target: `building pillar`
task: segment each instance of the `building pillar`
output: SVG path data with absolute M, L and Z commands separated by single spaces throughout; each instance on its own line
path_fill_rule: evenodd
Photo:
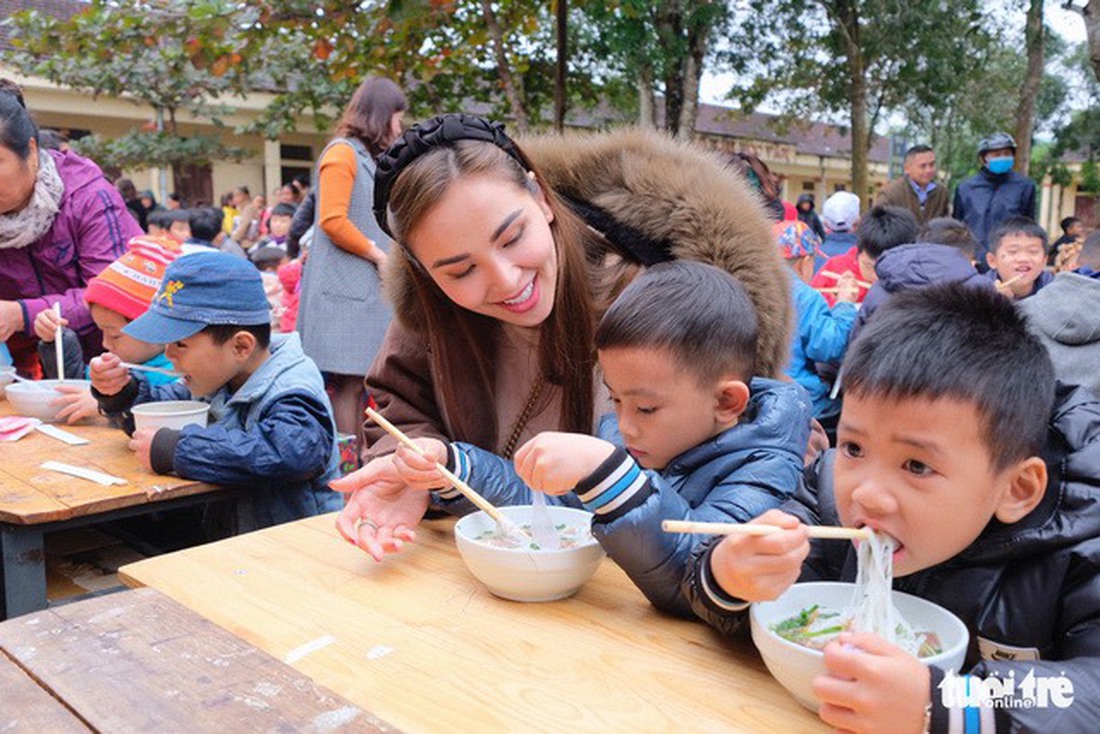
M 281 178 L 281 146 L 279 142 L 264 139 L 264 187 L 263 192 L 265 196 L 270 196 L 270 192 L 282 183 Z
M 1056 216 L 1056 213 L 1052 213 L 1052 181 L 1049 176 L 1045 176 L 1042 181 L 1041 188 L 1040 204 L 1037 218 L 1037 222 L 1047 230 L 1048 234 L 1052 233 L 1051 224 L 1051 219 L 1052 215 Z

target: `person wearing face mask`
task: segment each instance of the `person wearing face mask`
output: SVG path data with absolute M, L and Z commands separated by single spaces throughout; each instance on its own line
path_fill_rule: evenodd
M 978 173 L 960 183 L 954 196 L 953 217 L 967 223 L 979 244 L 976 259 L 979 270 L 988 271 L 986 259 L 990 233 L 1003 222 L 1014 217 L 1036 218 L 1036 186 L 1028 177 L 1014 171 L 1016 143 L 1010 134 L 997 132 L 981 140 L 978 149 L 978 156 L 981 167 Z
M 39 146 L 37 129 L 17 85 L 0 78 L 0 342 L 6 342 L 21 375 L 37 378 L 41 374 L 34 323 L 40 313 L 58 304 L 69 328 L 77 333 L 86 360 L 102 352 L 102 334 L 92 318 L 83 294 L 89 281 L 125 252 L 127 241 L 143 233 L 118 192 L 95 163 L 70 151 L 46 150 Z

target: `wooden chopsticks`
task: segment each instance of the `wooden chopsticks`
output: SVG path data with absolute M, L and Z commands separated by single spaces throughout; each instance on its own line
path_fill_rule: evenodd
M 495 520 L 501 527 L 510 531 L 522 531 L 519 527 L 473 489 L 450 471 L 442 463 L 435 462 L 437 470 L 457 489 L 476 506 Z M 366 407 L 365 415 L 379 425 L 402 444 L 426 458 L 430 458 L 422 448 L 395 426 L 382 416 L 372 407 Z
M 672 533 L 699 534 L 721 534 L 726 535 L 737 534 L 762 536 L 782 531 L 780 527 L 773 525 L 750 523 L 730 523 L 664 520 L 662 524 L 662 530 Z M 868 528 L 851 528 L 835 526 L 807 526 L 807 534 L 812 538 L 830 539 L 869 540 L 873 532 Z
M 821 270 L 819 274 L 838 281 L 842 276 L 841 274 L 831 271 Z M 865 289 L 868 289 L 872 287 L 872 283 L 863 280 L 857 279 L 854 282 L 859 286 Z M 818 289 L 821 290 L 829 290 L 827 289 Z

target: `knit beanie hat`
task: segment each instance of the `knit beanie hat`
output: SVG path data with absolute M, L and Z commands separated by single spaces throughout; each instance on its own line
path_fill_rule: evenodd
M 773 229 L 781 255 L 786 260 L 817 255 L 820 247 L 821 241 L 817 234 L 802 221 L 784 221 L 773 224 Z
M 132 320 L 145 313 L 160 285 L 167 265 L 182 254 L 179 243 L 172 237 L 143 235 L 131 239 L 128 245 L 128 251 L 109 265 L 98 275 L 88 282 L 83 299 L 90 305 L 97 304 L 117 312 Z

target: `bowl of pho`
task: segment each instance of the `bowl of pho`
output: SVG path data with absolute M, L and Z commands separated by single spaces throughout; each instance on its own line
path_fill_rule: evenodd
M 541 548 L 529 535 L 532 510 L 530 505 L 498 508 L 515 525 L 510 532 L 501 533 L 496 522 L 484 512 L 477 512 L 459 519 L 454 529 L 458 550 L 469 571 L 496 596 L 521 602 L 544 602 L 565 598 L 576 592 L 595 572 L 605 554 L 591 533 L 591 513 L 579 509 L 557 506 L 547 506 L 558 535 L 559 548 Z
M 969 640 L 967 628 L 958 617 L 943 607 L 921 598 L 893 590 L 891 559 L 893 548 L 892 538 L 877 536 L 859 544 L 857 583 L 815 582 L 795 584 L 776 600 L 751 605 L 750 620 L 752 638 L 770 673 L 803 705 L 815 712 L 821 705 L 812 692 L 813 679 L 826 673 L 822 649 L 843 631 L 872 632 L 916 656 L 924 663 L 946 670 L 958 671 L 964 660 Z

